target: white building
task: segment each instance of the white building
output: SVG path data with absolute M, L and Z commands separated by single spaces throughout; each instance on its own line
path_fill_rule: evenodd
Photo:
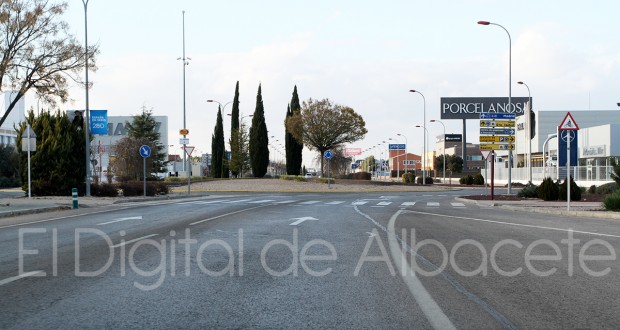
M 14 128 L 14 126 L 18 126 L 21 121 L 22 123 L 25 119 L 25 105 L 24 98 L 21 98 L 8 116 L 7 118 L 0 128 L 0 145 L 15 145 L 16 143 L 17 133 Z M 4 93 L 4 105 L 0 114 L 0 118 L 4 116 L 6 110 L 10 104 L 14 99 L 16 91 L 8 91 Z

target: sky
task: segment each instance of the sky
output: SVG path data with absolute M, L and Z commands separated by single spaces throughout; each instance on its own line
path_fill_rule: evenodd
M 185 21 L 185 56 L 191 59 L 186 69 L 185 91 L 186 99 L 185 115 L 190 142 L 200 154 L 210 152 L 218 104 L 205 102 L 211 98 L 224 104 L 233 100 L 235 83 L 240 82 L 240 112 L 246 116 L 255 112 L 257 88 L 261 84 L 266 121 L 272 143 L 284 145 L 284 118 L 295 84 L 301 100 L 329 98 L 333 102 L 351 107 L 364 118 L 368 132 L 364 139 L 347 146 L 365 149 L 383 142 L 404 143 L 406 136 L 409 152 L 421 154 L 423 130 L 414 126 L 423 124 L 424 103 L 421 95 L 407 92 L 414 88 L 425 95 L 427 120 L 440 118 L 440 97 L 491 97 L 508 95 L 508 35 L 500 27 L 477 25 L 476 21 L 485 20 L 500 24 L 509 31 L 512 41 L 512 96 L 527 96 L 527 89 L 516 81 L 525 81 L 530 88 L 535 110 L 620 110 L 616 104 L 620 101 L 620 19 L 620 2 L 608 0 L 590 1 L 558 0 L 478 0 L 444 1 L 388 0 L 384 1 L 340 0 L 293 1 L 289 0 L 233 1 L 90 0 L 88 6 L 88 38 L 90 44 L 97 43 L 101 52 L 97 59 L 98 71 L 91 74 L 90 109 L 108 109 L 110 115 L 133 115 L 141 112 L 142 106 L 153 110 L 154 115 L 168 115 L 170 153 L 180 152 L 178 131 L 183 127 L 183 64 L 179 59 L 183 54 L 183 10 Z M 84 40 L 84 6 L 81 0 L 68 0 L 69 8 L 63 17 L 78 40 Z M 84 108 L 84 89 L 74 85 L 70 92 L 71 102 L 59 105 L 62 110 Z M 427 123 L 430 150 L 434 148 L 434 138 L 444 132 L 439 123 Z M 447 133 L 462 133 L 462 120 L 443 120 Z M 468 127 L 468 142 L 478 143 L 478 127 L 473 121 Z M 313 168 L 315 153 L 305 151 L 303 164 Z M 224 116 L 225 139 L 229 139 L 230 117 Z M 29 94 L 25 108 L 36 107 L 36 98 Z M 232 111 L 229 104 L 223 112 Z

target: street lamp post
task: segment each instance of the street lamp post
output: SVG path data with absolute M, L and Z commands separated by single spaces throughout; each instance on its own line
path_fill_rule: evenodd
M 508 88 L 508 111 L 512 107 L 511 98 L 511 38 L 510 34 L 506 28 L 499 24 L 486 21 L 478 21 L 478 24 L 487 26 L 488 25 L 494 25 L 499 27 L 503 29 L 507 34 L 509 42 L 509 67 Z M 509 150 L 508 178 L 508 187 L 507 192 L 510 196 L 512 187 L 511 179 L 512 177 L 512 171 L 513 161 L 512 159 L 513 155 L 512 150 Z
M 436 122 L 440 123 L 443 127 L 443 135 L 444 143 L 442 148 L 443 150 L 443 182 L 445 185 L 445 180 L 446 162 L 445 150 L 446 140 L 446 133 L 445 126 L 443 122 L 439 120 L 432 119 L 430 122 Z
M 417 93 L 421 95 L 423 99 L 423 125 L 420 127 L 423 127 L 425 131 L 423 144 L 423 165 L 426 165 L 426 135 L 427 131 L 425 126 L 426 124 L 426 104 L 425 97 L 420 91 L 416 90 L 410 90 L 410 92 L 415 93 Z M 426 173 L 425 168 L 426 167 L 422 166 L 423 176 L 422 174 L 423 180 L 423 184 L 427 183 L 426 182 Z
M 525 118 L 526 122 L 525 132 L 527 141 L 529 141 L 528 146 L 527 161 L 529 169 L 529 182 L 532 183 L 532 151 L 531 136 L 532 138 L 531 131 L 531 120 L 532 102 L 530 89 L 528 85 L 522 81 L 518 81 L 518 84 L 524 85 L 527 88 L 528 92 L 529 108 Z
M 185 45 L 185 11 L 182 11 L 182 57 L 176 60 L 182 60 L 183 69 L 183 73 L 182 77 L 183 81 L 183 130 L 187 133 L 186 116 L 186 67 L 189 63 L 190 58 L 186 58 Z M 188 157 L 186 152 L 186 148 L 187 144 L 183 144 L 183 169 L 186 173 L 188 177 L 188 195 L 190 194 L 191 178 L 191 166 L 188 162 Z M 186 139 L 187 134 L 183 134 L 183 139 Z
M 89 111 L 89 77 L 88 73 L 89 69 L 88 36 L 87 9 L 89 0 L 82 0 L 84 6 L 85 30 L 85 111 L 84 122 L 85 144 L 86 175 L 85 180 L 85 196 L 91 196 L 90 181 L 90 138 L 89 134 L 90 127 L 89 118 L 90 120 Z
M 426 162 L 426 148 L 424 148 L 424 157 L 422 162 L 423 178 L 423 184 L 426 184 L 426 171 L 425 169 L 427 165 Z M 424 130 L 425 140 L 428 133 L 428 131 L 425 126 L 421 125 L 416 125 L 415 127 L 419 128 L 423 128 Z
M 404 137 L 405 139 L 405 164 L 406 162 L 405 169 L 405 173 L 407 173 L 407 169 L 409 164 L 408 163 L 408 159 L 407 146 L 408 144 L 407 137 L 399 133 L 396 135 Z

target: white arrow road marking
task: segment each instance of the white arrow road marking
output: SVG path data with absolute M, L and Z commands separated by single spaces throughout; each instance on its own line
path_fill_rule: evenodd
M 369 236 L 369 238 L 375 237 L 376 235 L 374 233 L 370 232 L 366 232 Z
M 296 226 L 302 223 L 307 220 L 317 220 L 318 222 L 318 219 L 311 217 L 303 217 L 299 218 L 294 218 L 290 220 L 298 220 L 290 224 L 292 226 Z
M 346 201 L 334 201 L 326 203 L 328 205 L 336 205 L 344 203 Z
M 110 221 L 97 224 L 99 225 L 105 225 L 120 222 L 130 220 L 142 220 L 142 216 L 133 216 L 135 217 L 130 217 L 120 218 Z
M 298 204 L 303 205 L 309 205 L 319 203 L 319 201 L 304 201 L 306 202 L 301 202 Z

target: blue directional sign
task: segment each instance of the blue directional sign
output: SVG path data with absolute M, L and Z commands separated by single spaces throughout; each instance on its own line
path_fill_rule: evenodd
M 351 166 L 352 169 L 357 169 L 359 168 L 359 164 L 357 163 L 352 163 Z
M 151 148 L 147 145 L 142 145 L 139 149 L 139 151 L 140 155 L 144 158 L 146 158 L 150 157 L 151 153 Z
M 515 129 L 507 128 L 480 128 L 480 134 L 483 135 L 514 135 L 515 133 Z
M 567 143 L 570 143 L 570 158 L 571 166 L 578 166 L 578 157 L 577 153 L 578 147 L 578 135 L 576 131 L 560 130 L 560 139 L 558 139 L 558 151 L 559 155 L 558 160 L 558 165 L 561 167 L 566 167 L 567 159 Z
M 404 144 L 389 144 L 389 150 L 404 150 L 406 149 L 406 145 Z
M 480 115 L 480 119 L 513 119 L 513 121 L 516 117 L 516 114 L 512 113 L 481 113 Z
M 328 160 L 331 160 L 329 159 L 333 158 L 333 154 L 331 150 L 326 150 L 324 154 L 324 158 Z

